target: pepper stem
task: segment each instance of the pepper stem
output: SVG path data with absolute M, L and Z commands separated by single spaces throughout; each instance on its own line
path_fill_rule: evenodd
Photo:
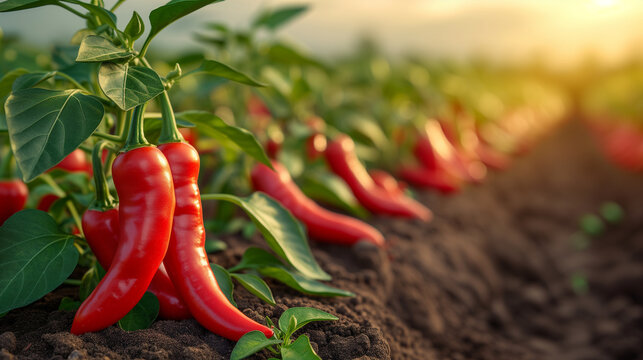
M 97 209 L 104 211 L 115 207 L 116 202 L 111 193 L 109 187 L 102 165 L 102 153 L 108 143 L 104 141 L 99 141 L 94 147 L 92 154 L 92 162 L 95 186 L 96 198 L 91 207 Z
M 151 145 L 147 140 L 144 135 L 144 128 L 143 117 L 145 104 L 134 107 L 132 115 L 132 119 L 129 128 L 127 138 L 125 142 L 124 146 L 121 152 L 126 152 L 136 148 L 147 146 Z
M 167 91 L 163 91 L 163 93 L 159 96 L 159 100 L 161 108 L 162 116 L 162 122 L 161 133 L 159 139 L 159 143 L 169 143 L 184 142 L 184 139 L 178 129 L 173 109 Z

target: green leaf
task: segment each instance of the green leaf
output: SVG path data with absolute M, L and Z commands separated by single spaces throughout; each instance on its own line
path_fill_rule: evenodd
M 273 31 L 291 21 L 309 9 L 308 5 L 297 5 L 293 6 L 285 6 L 280 8 L 267 10 L 257 17 L 253 24 L 254 27 L 265 27 Z
M 134 53 L 124 48 L 116 46 L 109 40 L 101 36 L 90 35 L 84 38 L 80 45 L 76 61 L 79 62 L 101 62 L 113 60 L 130 59 L 136 55 Z
M 309 337 L 305 335 L 301 335 L 291 344 L 287 346 L 282 347 L 281 350 L 282 360 L 322 360 L 315 352 L 310 343 Z
M 240 262 L 235 266 L 229 269 L 230 272 L 235 272 L 240 270 L 249 269 L 258 269 L 262 267 L 280 267 L 284 264 L 277 258 L 273 255 L 267 251 L 263 249 L 254 247 L 249 247 L 244 253 Z
M 88 270 L 86 271 L 81 280 L 81 283 L 79 287 L 79 297 L 81 301 L 84 301 L 91 293 L 96 287 L 101 280 L 102 276 L 97 266 L 93 266 Z
M 231 279 L 229 272 L 224 268 L 218 264 L 210 263 L 210 266 L 220 288 L 232 305 L 237 306 L 233 296 L 234 286 Z
M 56 75 L 56 71 L 52 71 L 48 72 L 36 72 L 25 74 L 17 78 L 13 83 L 12 87 L 12 91 L 15 92 L 19 90 L 25 89 L 33 87 L 50 78 Z
M 128 312 L 118 323 L 120 328 L 126 331 L 133 331 L 148 328 L 154 321 L 157 318 L 160 308 L 159 300 L 155 295 L 150 292 L 146 292 L 141 299 L 133 309 Z
M 275 305 L 275 301 L 272 294 L 270 287 L 259 277 L 255 275 L 251 274 L 237 274 L 233 273 L 229 275 L 238 281 L 245 288 L 251 293 L 258 297 L 262 300 L 271 305 Z
M 352 292 L 336 288 L 306 277 L 301 274 L 283 267 L 266 267 L 257 269 L 261 275 L 274 279 L 300 292 L 311 295 L 334 297 L 335 296 L 340 296 L 351 297 L 356 295 Z
M 56 223 L 48 214 L 39 210 L 29 209 L 18 212 L 8 219 L 0 228 L 0 314 L 4 312 L 30 304 L 56 288 L 65 281 L 77 265 L 79 255 L 74 246 L 74 236 L 61 232 Z
M 366 218 L 368 213 L 359 203 L 346 183 L 333 174 L 326 172 L 315 172 L 313 173 L 305 172 L 300 188 L 307 196 L 313 199 L 341 209 L 361 218 Z
M 129 37 L 133 42 L 140 37 L 144 32 L 144 23 L 140 15 L 135 11 L 134 11 L 131 18 L 126 27 L 124 31 L 124 34 Z
M 163 29 L 175 21 L 205 6 L 223 0 L 171 0 L 166 4 L 151 11 L 149 18 L 151 26 L 151 29 L 145 42 L 146 45 Z
M 131 66 L 128 64 L 120 64 L 107 62 L 101 64 L 99 72 L 99 83 L 103 92 L 123 110 L 128 110 L 134 107 L 142 104 L 155 97 L 164 91 L 164 86 L 159 76 L 154 70 L 140 66 Z
M 53 0 L 8 0 L 0 3 L 0 12 L 7 12 L 23 10 L 38 7 L 49 5 L 57 4 L 57 1 Z
M 210 198 L 234 203 L 241 207 L 249 216 L 261 232 L 270 247 L 281 257 L 308 278 L 327 280 L 331 277 L 318 265 L 313 256 L 301 225 L 292 215 L 289 211 L 276 201 L 264 193 L 257 192 L 245 198 L 241 198 L 227 194 L 209 194 Z
M 36 88 L 29 88 L 12 93 L 5 104 L 9 132 L 13 151 L 25 181 L 30 181 L 62 160 L 74 150 L 92 134 L 101 122 L 104 112 L 102 104 L 93 96 L 85 95 L 79 90 L 51 90 Z
M 204 132 L 204 135 L 210 136 L 216 139 L 221 139 L 228 140 L 251 157 L 260 162 L 268 166 L 272 167 L 271 163 L 263 148 L 260 144 L 255 136 L 249 131 L 245 129 L 227 124 L 221 119 L 215 115 L 204 111 L 189 111 L 176 114 L 177 120 L 184 120 L 195 124 L 199 126 L 199 131 Z
M 206 253 L 210 254 L 223 251 L 228 248 L 227 247 L 227 243 L 223 241 L 219 240 L 212 240 L 206 239 L 205 246 Z
M 260 331 L 256 330 L 247 333 L 240 338 L 236 344 L 230 356 L 230 360 L 240 360 L 248 357 L 269 346 L 279 344 L 283 341 L 273 338 L 269 339 Z
M 18 68 L 13 70 L 12 70 L 5 74 L 0 80 L 0 99 L 2 99 L 6 96 L 10 94 L 12 87 L 12 85 L 17 78 L 25 74 L 29 73 L 29 71 L 23 68 Z
M 333 315 L 318 309 L 307 307 L 293 307 L 295 308 L 290 308 L 283 312 L 278 321 L 280 329 L 284 330 L 285 329 L 292 334 L 307 324 L 314 321 L 334 321 L 339 319 Z M 290 329 L 289 325 L 292 317 L 296 320 L 294 329 Z
M 259 87 L 263 87 L 267 85 L 258 82 L 247 75 L 225 64 L 212 60 L 204 60 L 200 67 L 190 72 L 189 74 L 202 73 L 207 73 L 207 74 L 223 78 L 240 83 L 252 86 Z
M 81 303 L 80 301 L 76 301 L 69 297 L 63 297 L 59 305 L 58 310 L 63 311 L 74 311 L 78 309 L 80 307 Z

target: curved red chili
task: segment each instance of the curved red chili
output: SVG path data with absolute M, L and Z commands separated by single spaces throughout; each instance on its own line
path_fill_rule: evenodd
M 351 138 L 345 135 L 341 135 L 329 143 L 325 152 L 327 162 L 332 171 L 343 179 L 351 189 L 353 193 L 361 204 L 371 212 L 397 216 L 420 219 L 424 221 L 428 221 L 432 218 L 432 214 L 430 210 L 416 201 L 402 194 L 397 196 L 393 196 L 377 186 L 355 154 L 354 151 L 354 143 Z
M 412 185 L 422 188 L 433 188 L 445 194 L 450 194 L 458 192 L 461 187 L 461 181 L 445 172 L 436 171 L 420 167 L 402 167 L 399 171 L 400 177 Z
M 212 332 L 232 340 L 237 340 L 246 333 L 258 329 L 268 337 L 273 335 L 272 330 L 252 320 L 231 304 L 221 290 L 211 270 L 205 249 L 205 233 L 199 189 L 197 184 L 200 160 L 197 151 L 189 144 L 173 142 L 160 145 L 159 148 L 168 160 L 172 171 L 176 203 L 170 243 L 164 262 L 169 275 L 195 319 L 202 325 Z
M 28 189 L 24 182 L 18 179 L 11 180 L 0 180 L 0 203 L 2 204 L 0 207 L 0 226 L 10 217 L 15 213 L 23 209 L 29 193 Z
M 379 170 L 370 170 L 369 174 L 373 180 L 376 185 L 384 190 L 391 195 L 396 196 L 404 193 L 406 187 L 404 183 L 399 182 L 389 173 L 383 170 Z
M 119 244 L 110 267 L 105 276 L 87 299 L 81 305 L 75 316 L 71 331 L 75 334 L 101 330 L 115 323 L 130 311 L 143 296 L 163 260 L 169 243 L 175 204 L 174 191 L 170 167 L 162 152 L 153 146 L 149 146 L 143 135 L 142 106 L 135 108 L 130 130 L 124 153 L 118 155 L 112 167 L 113 181 L 120 199 L 119 216 Z
M 365 240 L 379 246 L 384 246 L 384 237 L 380 232 L 371 226 L 359 220 L 343 215 L 332 212 L 321 207 L 305 195 L 292 180 L 286 168 L 276 161 L 272 161 L 274 171 L 267 166 L 260 163 L 255 166 L 251 173 L 252 186 L 255 190 L 264 192 L 278 201 L 291 212 L 294 216 L 305 224 L 310 237 L 324 242 L 347 245 L 352 245 L 361 240 Z
M 60 198 L 59 196 L 52 194 L 45 194 L 39 201 L 36 207 L 39 210 L 45 211 L 45 212 L 49 211 L 50 208 L 53 203 Z
M 306 150 L 308 159 L 312 161 L 316 160 L 322 156 L 327 146 L 327 138 L 323 134 L 319 133 L 315 133 L 311 135 L 306 139 Z

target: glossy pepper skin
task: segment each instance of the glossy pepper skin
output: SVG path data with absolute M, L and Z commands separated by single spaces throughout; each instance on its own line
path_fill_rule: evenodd
M 421 204 L 403 194 L 397 195 L 391 195 L 376 185 L 362 164 L 354 153 L 354 143 L 351 138 L 345 135 L 341 135 L 329 143 L 325 152 L 325 156 L 328 164 L 332 171 L 343 179 L 351 189 L 353 193 L 360 203 L 371 212 L 376 213 L 409 218 L 416 218 L 425 221 L 429 221 L 432 217 L 432 212 L 427 208 Z
M 366 240 L 378 246 L 384 246 L 384 237 L 380 232 L 371 226 L 359 220 L 324 209 L 306 196 L 296 185 L 285 167 L 276 161 L 272 161 L 274 171 L 267 166 L 260 163 L 255 166 L 251 173 L 251 182 L 255 190 L 264 192 L 278 201 L 291 212 L 294 216 L 305 224 L 310 237 L 323 242 L 345 245 L 352 245 L 361 240 Z
M 235 341 L 248 332 L 258 330 L 270 338 L 273 334 L 272 330 L 252 320 L 231 304 L 221 290 L 211 270 L 205 249 L 205 231 L 203 223 L 202 208 L 199 189 L 197 184 L 200 159 L 195 149 L 187 143 L 172 142 L 160 145 L 159 148 L 168 160 L 173 177 L 176 205 L 170 243 L 164 263 L 172 281 L 181 295 L 190 312 L 201 325 L 214 333 Z
M 70 172 L 85 172 L 91 176 L 92 172 L 92 165 L 88 160 L 84 152 L 80 149 L 76 149 L 68 155 L 59 163 L 52 168 L 64 170 Z
M 376 185 L 384 190 L 391 195 L 395 196 L 403 194 L 406 187 L 404 183 L 399 182 L 389 173 L 383 170 L 370 170 L 369 174 L 373 180 Z
M 112 263 L 119 241 L 119 212 L 117 207 L 103 210 L 97 209 L 89 209 L 83 214 L 82 221 L 83 231 L 87 242 L 101 266 L 105 269 L 109 269 Z M 160 306 L 159 316 L 164 319 L 178 320 L 190 318 L 190 314 L 174 286 L 167 273 L 162 263 L 150 283 L 148 290 L 158 298 Z
M 10 217 L 15 213 L 23 209 L 29 193 L 26 184 L 18 179 L 11 180 L 0 180 L 0 226 Z
M 453 194 L 459 192 L 461 188 L 461 183 L 455 178 L 446 173 L 432 170 L 421 167 L 403 167 L 399 169 L 400 177 L 414 186 L 421 188 L 432 188 L 444 194 Z
M 113 180 L 120 200 L 119 215 L 120 228 L 119 243 L 111 266 L 96 288 L 78 309 L 73 322 L 71 332 L 77 334 L 101 330 L 115 323 L 130 311 L 143 296 L 163 260 L 169 243 L 175 204 L 174 191 L 170 167 L 165 157 L 157 148 L 150 146 L 143 146 L 134 148 L 117 156 L 112 168 Z

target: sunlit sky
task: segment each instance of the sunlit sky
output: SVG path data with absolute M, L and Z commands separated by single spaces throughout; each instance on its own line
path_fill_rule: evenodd
M 312 5 L 309 12 L 283 29 L 282 34 L 313 53 L 329 56 L 349 51 L 364 34 L 378 40 L 383 49 L 393 55 L 411 52 L 429 54 L 443 58 L 464 58 L 474 55 L 481 55 L 495 60 L 508 62 L 528 60 L 536 56 L 552 64 L 569 66 L 576 63 L 581 56 L 590 53 L 600 60 L 613 63 L 639 51 L 643 42 L 643 1 L 638 0 L 346 0 L 294 1 L 290 0 L 229 0 L 213 5 L 174 24 L 158 36 L 153 46 L 175 50 L 199 46 L 192 39 L 192 34 L 209 21 L 223 21 L 235 27 L 244 27 L 259 9 L 278 4 L 306 3 Z M 41 44 L 66 41 L 83 23 L 63 10 L 51 6 L 44 9 L 35 9 L 16 13 L 0 14 L 0 27 L 7 33 L 20 33 L 28 41 Z M 164 4 L 168 0 L 129 0 L 117 12 L 121 26 L 128 21 L 132 11 L 137 10 L 146 19 L 150 9 Z M 115 1 L 105 0 L 110 5 Z

